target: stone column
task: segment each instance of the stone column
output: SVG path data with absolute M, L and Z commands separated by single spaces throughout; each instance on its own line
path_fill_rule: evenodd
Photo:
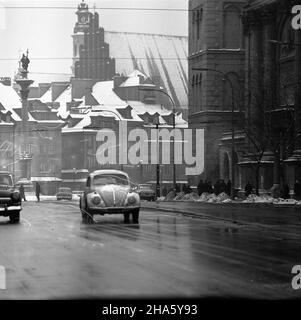
M 32 156 L 30 152 L 29 146 L 28 135 L 28 102 L 29 86 L 35 81 L 27 79 L 27 72 L 22 78 L 16 79 L 16 83 L 20 86 L 21 90 L 20 90 L 22 105 L 22 114 L 21 112 L 22 120 L 22 137 L 23 137 L 22 141 L 20 161 L 21 167 L 21 178 L 31 180 L 31 164 Z

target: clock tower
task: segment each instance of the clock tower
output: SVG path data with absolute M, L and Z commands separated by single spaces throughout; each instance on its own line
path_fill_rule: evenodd
M 73 36 L 73 58 L 72 73 L 74 79 L 84 79 L 100 81 L 111 80 L 115 73 L 115 60 L 110 57 L 110 51 L 109 44 L 105 42 L 104 29 L 99 26 L 99 16 L 94 8 L 94 13 L 90 12 L 88 6 L 83 0 L 78 6 L 76 13 L 77 17 L 77 21 L 74 28 Z
M 78 63 L 80 56 L 80 51 L 84 46 L 84 36 L 85 32 L 89 29 L 90 23 L 92 19 L 92 14 L 89 10 L 88 4 L 86 4 L 83 0 L 78 6 L 78 8 L 76 12 L 77 17 L 77 21 L 74 28 L 74 32 L 72 36 L 73 38 L 73 57 L 72 74 L 75 75 L 75 65 L 77 61 Z

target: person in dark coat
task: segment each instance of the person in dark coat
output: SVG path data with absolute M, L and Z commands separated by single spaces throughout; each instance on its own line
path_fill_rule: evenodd
M 283 192 L 282 197 L 285 199 L 289 199 L 290 197 L 290 189 L 288 184 L 284 184 L 283 187 Z
M 298 180 L 296 180 L 294 187 L 294 198 L 298 200 L 300 199 L 301 187 L 301 186 Z
M 247 198 L 253 191 L 252 186 L 248 181 L 245 187 L 245 194 Z
M 214 193 L 213 192 L 212 182 L 210 181 L 208 181 L 206 185 L 207 192 L 210 194 Z
M 36 182 L 36 186 L 35 191 L 38 203 L 39 201 L 40 203 L 40 193 L 41 189 L 39 184 L 40 183 Z
M 21 184 L 19 188 L 21 199 L 24 199 L 22 200 L 27 201 L 25 196 L 25 192 L 23 184 Z
M 223 179 L 221 179 L 220 182 L 220 188 L 219 193 L 222 193 L 226 191 L 226 185 Z
M 225 191 L 228 196 L 232 195 L 231 194 L 231 189 L 232 185 L 231 180 L 229 180 L 226 185 L 226 190 Z
M 167 190 L 166 186 L 164 186 L 162 190 L 162 196 L 166 197 L 167 193 L 168 193 Z
M 201 178 L 197 186 L 198 194 L 199 195 L 200 195 L 205 192 L 205 184 L 204 184 L 202 179 Z
M 220 181 L 218 180 L 214 185 L 214 190 L 213 191 L 216 196 L 220 194 Z

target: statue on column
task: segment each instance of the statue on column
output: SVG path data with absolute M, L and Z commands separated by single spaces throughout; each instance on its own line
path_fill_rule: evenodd
M 28 57 L 28 49 L 25 56 L 24 52 L 21 59 L 19 62 L 19 73 L 20 73 L 22 78 L 27 78 L 28 68 L 28 64 L 29 66 L 30 61 Z

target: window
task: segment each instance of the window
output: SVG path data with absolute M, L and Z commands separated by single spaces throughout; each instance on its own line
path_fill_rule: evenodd
M 224 48 L 231 49 L 237 49 L 241 47 L 242 31 L 241 21 L 239 9 L 235 6 L 231 5 L 229 5 L 225 7 L 224 12 L 224 37 L 223 42 Z
M 200 38 L 201 30 L 201 24 L 202 20 L 203 10 L 201 7 L 198 7 L 193 10 L 193 34 L 197 36 L 195 37 L 198 39 Z

